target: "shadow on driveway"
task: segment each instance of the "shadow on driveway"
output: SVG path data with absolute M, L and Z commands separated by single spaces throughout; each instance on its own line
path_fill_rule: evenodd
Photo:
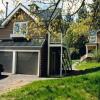
M 8 77 L 8 75 L 0 75 L 0 80 L 1 80 Z

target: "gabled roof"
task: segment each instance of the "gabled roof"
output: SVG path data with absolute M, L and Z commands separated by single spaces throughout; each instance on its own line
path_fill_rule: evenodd
M 40 10 L 36 13 L 39 17 L 43 18 L 44 21 L 49 21 L 50 18 L 54 10 L 55 9 L 51 9 L 47 10 Z M 57 16 L 61 15 L 61 9 L 56 9 L 56 10 L 53 15 L 52 18 L 52 19 L 57 18 Z
M 19 9 L 22 9 L 25 13 L 28 14 L 33 20 L 36 20 L 36 16 L 35 15 L 36 15 L 42 18 L 44 21 L 48 21 L 50 19 L 51 16 L 53 11 L 52 9 L 49 9 L 49 10 L 38 10 L 38 11 L 34 12 L 34 14 L 32 14 L 32 12 L 29 11 L 29 9 L 28 9 L 25 6 L 20 3 L 19 5 L 10 13 L 7 18 L 3 21 L 3 23 L 2 23 L 0 28 L 3 28 L 11 19 L 13 16 Z M 55 18 L 60 15 L 61 11 L 60 9 L 58 9 L 55 12 L 52 19 Z M 34 14 L 36 14 L 34 15 Z
M 9 23 L 9 19 L 10 21 L 11 19 L 16 12 L 20 9 L 21 9 L 33 19 L 35 20 L 37 18 L 35 16 L 31 14 L 31 13 L 25 6 L 20 3 L 8 16 L 1 25 L 1 26 L 5 26 L 8 21 Z

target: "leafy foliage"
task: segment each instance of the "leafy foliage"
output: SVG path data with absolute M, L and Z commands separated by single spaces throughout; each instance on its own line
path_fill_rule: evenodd
M 84 0 L 82 7 L 79 9 L 78 14 L 79 19 L 86 19 L 88 16 L 87 8 L 86 7 L 85 2 Z
M 96 50 L 93 52 L 94 57 L 97 62 L 100 62 L 100 49 Z
M 70 25 L 70 28 L 68 29 L 65 37 L 68 37 L 69 44 L 71 47 L 77 41 L 78 38 L 83 35 L 88 36 L 88 33 L 90 28 L 90 25 L 89 25 L 91 21 L 91 18 L 87 18 L 84 20 L 84 19 L 80 19 L 80 21 L 77 22 L 74 22 Z M 66 38 L 65 39 L 66 39 Z
M 80 56 L 83 56 L 86 52 L 86 47 L 85 46 L 88 41 L 88 40 L 87 36 L 83 35 L 81 35 L 74 44 L 74 47 L 78 49 L 79 51 Z
M 92 29 L 97 29 L 95 30 L 100 29 L 100 0 L 93 0 L 93 3 L 89 5 L 91 10 L 91 14 L 92 22 L 91 27 L 92 25 Z

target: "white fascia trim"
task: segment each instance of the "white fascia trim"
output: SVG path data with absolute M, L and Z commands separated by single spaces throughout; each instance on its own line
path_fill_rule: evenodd
M 53 47 L 61 47 L 63 45 L 59 44 L 51 44 L 48 46 Z
M 40 52 L 40 50 L 6 50 L 8 49 L 4 50 L 3 49 L 1 50 L 0 51 L 7 52 L 14 52 L 12 51 L 19 52 Z
M 10 15 L 9 14 L 5 21 L 0 25 L 3 26 L 12 18 L 12 17 L 19 9 L 23 9 L 21 10 L 25 11 L 25 13 L 29 15 L 31 18 L 35 20 L 37 18 L 30 13 L 32 12 L 30 12 L 21 4 L 16 8 L 15 9 Z
M 26 47 L 24 48 L 29 47 L 33 47 L 37 48 L 35 47 L 39 48 L 37 47 L 41 48 L 43 46 L 0 46 L 1 47 L 20 47 L 18 48 L 22 47 Z
M 24 37 L 25 39 L 25 35 L 23 34 L 13 34 L 15 33 L 11 34 L 10 35 L 11 38 L 16 37 Z
M 92 44 L 94 45 L 86 45 L 87 47 L 90 46 L 97 46 L 97 44 Z

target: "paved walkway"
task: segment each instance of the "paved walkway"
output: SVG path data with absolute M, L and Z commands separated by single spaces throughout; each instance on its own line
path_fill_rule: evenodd
M 76 66 L 81 62 L 78 61 L 76 62 L 72 65 L 72 69 L 75 70 L 79 70 L 75 68 L 77 67 Z
M 40 78 L 34 75 L 29 75 L 15 74 L 17 75 L 5 74 L 3 72 L 4 77 L 3 75 L 4 78 L 1 78 L 0 81 L 0 94 L 4 93 L 13 89 L 15 89 L 27 84 L 32 82 L 33 81 L 40 80 L 44 80 L 47 78 Z M 7 75 L 8 75 L 8 76 L 7 77 Z

